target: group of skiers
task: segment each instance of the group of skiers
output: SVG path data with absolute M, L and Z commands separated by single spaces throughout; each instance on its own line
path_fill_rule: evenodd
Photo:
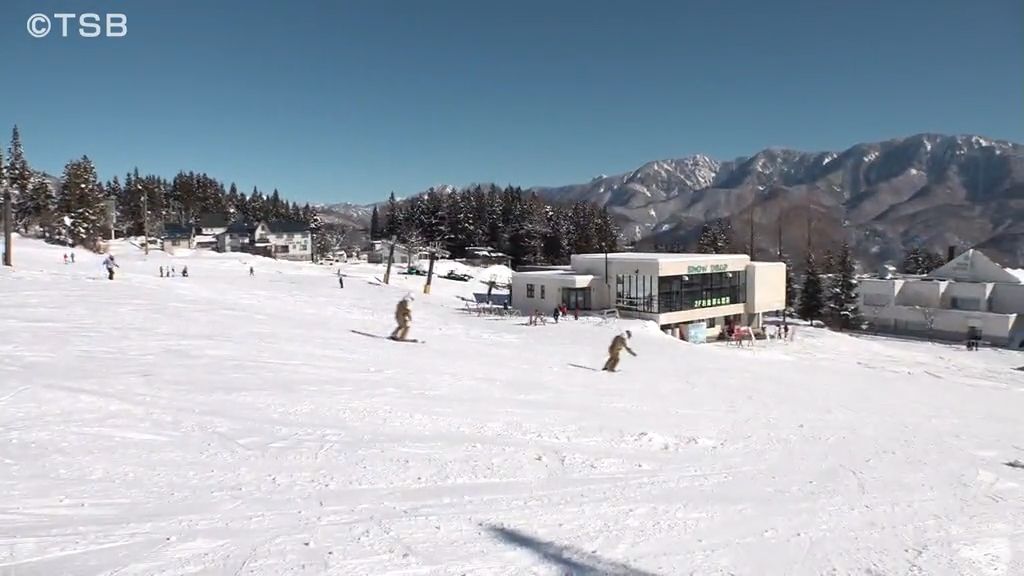
M 65 265 L 69 264 L 74 264 L 75 262 L 75 256 L 74 252 L 70 252 L 70 262 L 69 259 L 69 254 L 67 253 L 66 252 L 63 256 L 63 260 Z
M 176 269 L 172 266 L 166 268 L 160 265 L 159 272 L 161 278 L 166 277 L 174 277 L 176 274 Z M 187 265 L 182 267 L 181 274 L 182 277 L 188 277 L 189 274 Z
M 557 324 L 562 317 L 568 317 L 570 311 L 564 303 L 555 307 L 552 313 L 553 320 Z M 528 324 L 532 326 L 540 324 L 546 324 L 546 317 L 539 309 L 535 309 L 531 315 Z M 578 309 L 572 308 L 571 312 L 575 320 L 579 319 Z

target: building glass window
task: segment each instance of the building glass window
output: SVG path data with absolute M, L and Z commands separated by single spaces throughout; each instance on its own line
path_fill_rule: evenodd
M 535 292 L 535 285 L 533 284 L 527 284 L 526 287 L 526 297 L 529 298 L 534 298 Z
M 658 313 L 658 300 L 654 291 L 658 283 L 658 277 L 637 274 L 616 275 L 616 307 L 625 310 L 631 310 L 644 313 Z
M 592 305 L 591 302 L 591 290 L 588 288 L 562 288 L 562 303 L 570 310 L 590 310 Z
M 540 285 L 540 299 L 545 299 L 546 293 L 545 289 L 546 287 L 544 284 Z
M 746 279 L 744 271 L 733 271 L 702 274 L 663 277 L 659 278 L 657 308 L 661 313 L 731 305 L 745 303 L 746 299 Z

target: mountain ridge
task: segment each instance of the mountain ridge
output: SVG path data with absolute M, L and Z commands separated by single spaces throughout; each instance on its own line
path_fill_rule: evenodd
M 1024 144 L 971 134 L 948 135 L 924 131 L 910 136 L 855 144 L 843 150 L 805 151 L 781 147 L 765 148 L 751 155 L 721 161 L 703 153 L 649 161 L 628 172 L 597 176 L 584 183 L 528 188 L 546 200 L 557 202 L 589 201 L 607 208 L 621 224 L 624 238 L 641 248 L 670 247 L 693 249 L 701 225 L 708 220 L 728 217 L 736 230 L 738 248 L 746 250 L 750 219 L 755 227 L 755 257 L 772 259 L 777 252 L 780 227 L 783 251 L 798 259 L 805 255 L 810 227 L 814 250 L 821 252 L 847 239 L 865 269 L 886 262 L 900 262 L 905 249 L 916 246 L 944 253 L 948 246 L 981 248 L 1005 266 L 1024 267 Z M 331 205 L 355 220 L 368 222 L 370 210 L 381 202 L 362 205 Z M 443 191 L 454 187 L 444 184 L 430 189 Z

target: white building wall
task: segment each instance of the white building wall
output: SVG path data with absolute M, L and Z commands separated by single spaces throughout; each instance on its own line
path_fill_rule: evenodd
M 1024 284 L 996 284 L 991 291 L 990 302 L 990 311 L 995 313 L 1010 314 L 1024 314 Z
M 942 304 L 942 292 L 947 282 L 941 281 L 906 280 L 900 288 L 896 296 L 896 304 L 902 306 L 918 306 L 934 308 L 940 308 Z
M 747 287 L 745 312 L 750 313 L 760 313 L 785 309 L 786 268 L 783 262 L 755 262 L 747 265 L 746 270 Z

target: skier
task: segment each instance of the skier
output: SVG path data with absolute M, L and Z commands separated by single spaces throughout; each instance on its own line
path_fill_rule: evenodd
M 170 276 L 172 277 L 174 276 L 176 272 L 175 273 L 175 268 L 172 266 L 170 269 Z
M 572 309 L 574 320 L 578 321 L 579 319 L 579 313 L 578 308 L 574 306 L 573 311 Z
M 393 340 L 406 340 L 409 329 L 409 325 L 411 322 L 411 312 L 409 306 L 409 302 L 414 299 L 410 293 L 397 304 L 395 312 L 395 318 L 397 323 L 397 327 L 392 333 L 389 338 Z
M 188 265 L 184 266 L 183 267 L 181 274 L 182 277 L 188 277 L 188 270 L 187 266 Z
M 65 265 L 67 265 L 69 262 L 68 254 L 66 252 L 63 256 L 63 260 Z
M 162 267 L 161 265 L 159 268 L 159 274 L 162 279 L 165 275 L 163 265 Z
M 70 255 L 70 260 L 73 265 L 75 262 L 75 256 L 74 252 L 71 252 Z
M 340 273 L 338 277 L 339 287 L 340 289 L 344 289 L 344 283 L 343 276 L 340 275 Z
M 108 272 L 108 279 L 113 281 L 114 277 L 114 267 L 119 268 L 119 265 L 115 261 L 114 257 L 111 253 L 104 261 L 103 264 L 106 268 Z
M 630 353 L 634 357 L 638 356 L 628 345 L 628 341 L 631 337 L 631 332 L 627 329 L 625 332 L 616 336 L 609 347 L 609 357 L 602 370 L 616 373 L 618 364 L 620 360 L 619 356 L 623 349 Z
M 558 324 L 561 312 L 560 308 L 556 306 L 553 313 L 553 317 L 556 324 Z
M 251 265 L 249 271 L 250 274 L 250 277 L 254 276 L 254 269 Z

